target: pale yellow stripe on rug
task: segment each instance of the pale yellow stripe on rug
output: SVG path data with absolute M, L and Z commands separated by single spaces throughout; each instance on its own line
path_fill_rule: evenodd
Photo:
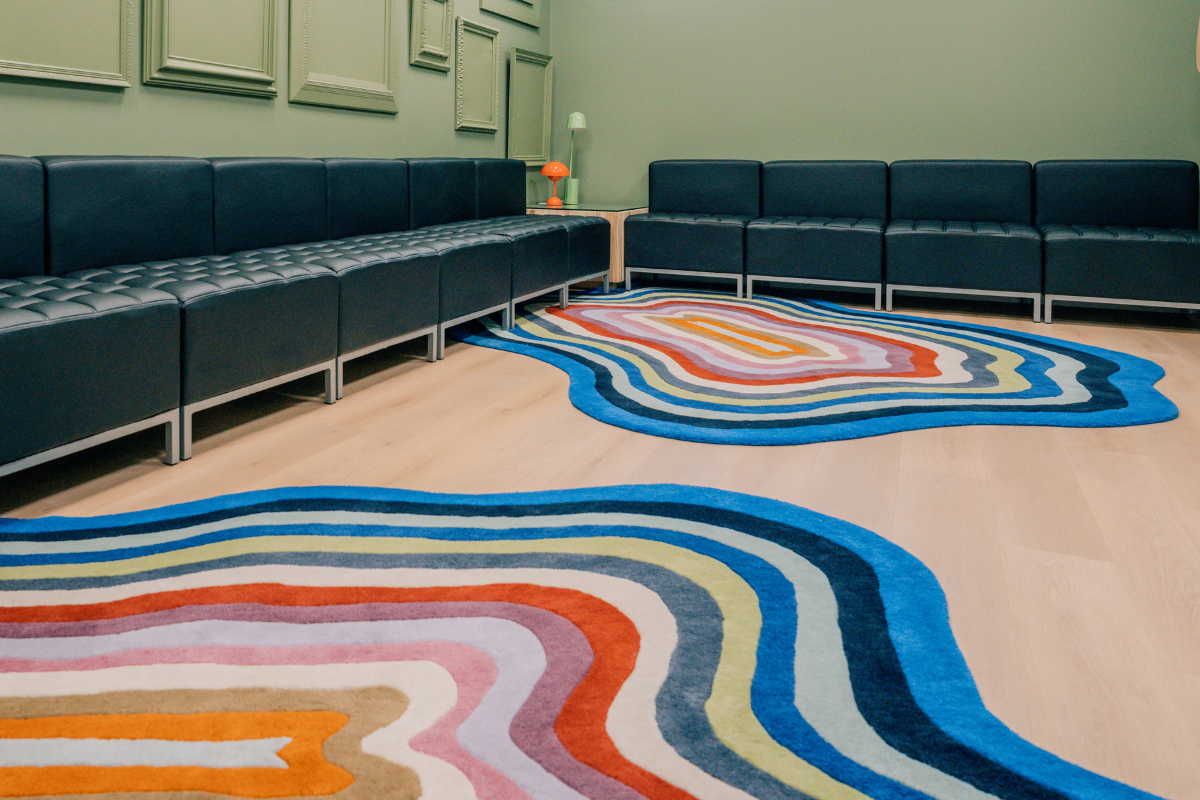
M 297 536 L 268 536 L 203 545 L 183 550 L 120 561 L 73 565 L 43 565 L 19 568 L 25 578 L 38 577 L 91 577 L 128 574 L 264 552 L 317 552 L 373 554 L 403 554 L 560 552 L 621 557 L 659 565 L 695 582 L 711 594 L 722 610 L 724 640 L 712 694 L 705 707 L 717 736 L 734 752 L 778 779 L 821 800 L 866 800 L 866 796 L 826 775 L 771 738 L 754 715 L 750 701 L 750 689 L 756 663 L 756 650 L 762 620 L 755 593 L 738 575 L 717 560 L 659 542 L 621 537 L 609 537 L 485 542 L 463 541 L 450 542 L 408 538 Z

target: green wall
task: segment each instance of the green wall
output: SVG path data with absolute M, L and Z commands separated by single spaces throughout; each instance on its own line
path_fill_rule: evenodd
M 260 155 L 312 157 L 346 156 L 363 157 L 446 156 L 497 157 L 505 156 L 504 105 L 501 101 L 501 131 L 494 135 L 454 131 L 454 75 L 408 66 L 408 0 L 397 3 L 404 17 L 400 30 L 399 115 L 299 105 L 288 102 L 288 2 L 281 0 L 278 5 L 278 97 L 267 99 L 143 85 L 141 81 L 141 26 L 136 37 L 134 87 L 122 90 L 37 82 L 0 76 L 0 153 L 19 155 L 68 154 L 160 154 L 202 156 L 237 156 Z M 515 46 L 549 53 L 549 24 L 539 31 L 480 11 L 478 0 L 456 0 L 455 14 L 499 30 L 503 53 Z
M 1194 63 L 1199 0 L 550 0 L 556 45 L 555 154 L 565 162 L 570 140 L 563 129 L 568 112 L 585 111 L 590 128 L 579 141 L 576 168 L 583 201 L 644 201 L 649 161 L 662 158 L 820 159 L 991 158 L 1180 158 L 1200 161 L 1200 77 Z

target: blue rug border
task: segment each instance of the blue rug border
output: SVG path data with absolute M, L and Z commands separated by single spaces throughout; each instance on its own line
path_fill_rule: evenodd
M 966 333 L 976 331 L 1008 337 L 1022 337 L 1038 343 L 1077 349 L 1110 360 L 1120 367 L 1108 380 L 1122 392 L 1130 404 L 1124 409 L 1112 409 L 1084 414 L 1042 411 L 1034 415 L 1018 412 L 994 411 L 932 411 L 860 421 L 833 423 L 818 427 L 759 429 L 715 429 L 651 419 L 630 413 L 610 404 L 597 392 L 595 375 L 590 368 L 556 351 L 465 331 L 462 327 L 452 329 L 452 336 L 468 343 L 534 358 L 563 370 L 569 377 L 568 400 L 580 411 L 601 422 L 648 435 L 700 443 L 757 446 L 783 446 L 842 441 L 931 428 L 982 425 L 1016 425 L 1032 427 L 1122 427 L 1171 421 L 1179 416 L 1178 406 L 1154 387 L 1165 375 L 1165 370 L 1155 362 L 1136 356 L 1038 334 L 1030 334 L 998 327 L 847 308 L 825 300 L 805 300 L 813 305 L 840 314 L 860 315 L 892 323 L 948 326 Z M 636 289 L 616 296 L 633 299 L 642 294 L 690 294 L 729 299 L 725 294 L 687 290 Z M 787 305 L 795 301 L 767 296 L 769 301 Z
M 31 520 L 0 518 L 0 542 L 6 533 L 20 535 L 69 530 L 97 530 L 134 524 L 166 521 L 282 500 L 366 500 L 424 502 L 467 507 L 497 505 L 523 506 L 557 502 L 604 501 L 672 502 L 733 511 L 805 529 L 851 550 L 869 564 L 876 573 L 893 642 L 912 693 L 921 709 L 950 736 L 1010 769 L 1078 800 L 1162 800 L 1152 795 L 1069 763 L 1020 737 L 986 709 L 950 627 L 948 606 L 939 582 L 926 565 L 903 548 L 860 526 L 782 501 L 713 488 L 673 484 L 648 484 L 515 493 L 465 494 L 350 486 L 321 486 L 269 489 L 221 496 L 143 511 L 92 517 L 47 517 Z

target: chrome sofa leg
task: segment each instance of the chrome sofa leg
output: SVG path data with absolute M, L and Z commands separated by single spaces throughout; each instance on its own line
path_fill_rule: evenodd
M 325 384 L 324 399 L 325 404 L 334 404 L 341 396 L 341 371 L 339 360 L 335 359 L 331 364 L 331 366 L 324 371 Z
M 437 352 L 438 342 L 437 331 L 435 330 L 427 334 L 427 345 L 426 360 L 429 362 L 436 362 L 438 359 L 438 350 Z
M 181 418 L 177 415 L 165 422 L 165 450 L 164 463 L 171 465 L 179 464 L 181 443 L 180 436 Z
M 193 419 L 194 411 L 185 406 L 181 408 L 180 413 L 181 420 L 179 436 L 180 442 L 180 451 L 179 455 L 181 460 L 189 460 L 192 456 Z

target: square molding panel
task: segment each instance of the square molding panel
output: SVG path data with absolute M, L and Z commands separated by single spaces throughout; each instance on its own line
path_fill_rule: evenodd
M 0 74 L 36 79 L 126 87 L 132 86 L 136 0 L 0 0 Z
M 450 72 L 452 55 L 452 36 L 454 29 L 453 0 L 411 0 L 411 31 L 409 56 L 411 65 L 444 72 Z
M 143 83 L 260 96 L 276 96 L 276 57 L 277 5 L 273 0 L 145 0 L 143 71 Z
M 456 26 L 456 64 L 455 87 L 456 130 L 497 133 L 499 126 L 500 55 L 497 31 L 459 17 Z
M 398 0 L 290 0 L 290 101 L 298 103 L 391 113 L 398 113 Z

